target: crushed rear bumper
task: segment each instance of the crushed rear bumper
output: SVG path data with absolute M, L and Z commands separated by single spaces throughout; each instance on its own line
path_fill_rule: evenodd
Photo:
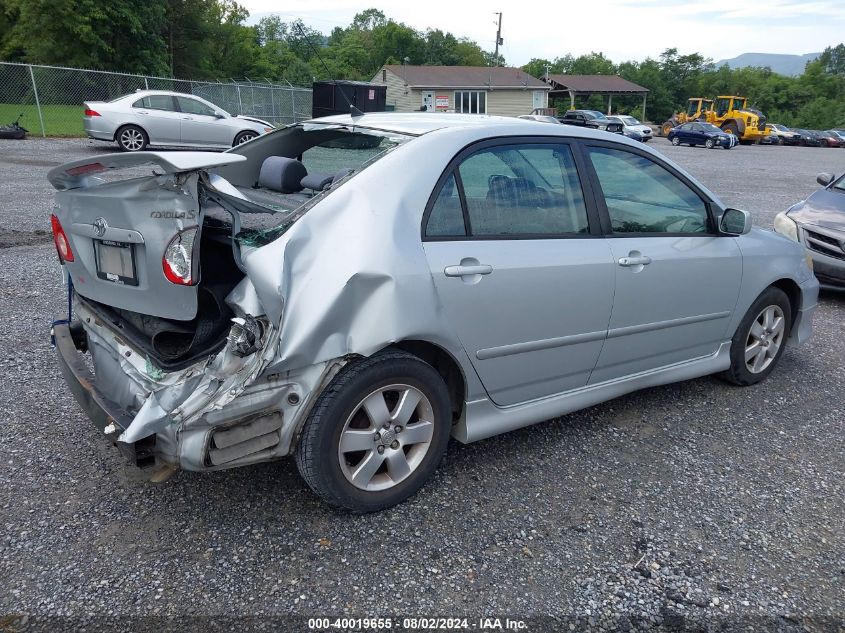
M 97 429 L 107 437 L 111 437 L 123 455 L 136 465 L 142 467 L 154 465 L 155 435 L 133 443 L 118 442 L 117 438 L 123 433 L 132 421 L 133 417 L 111 400 L 98 389 L 96 379 L 83 360 L 81 349 L 85 344 L 85 333 L 79 327 L 78 331 L 66 323 L 57 323 L 51 328 L 61 372 L 72 394 L 79 405 L 92 421 Z

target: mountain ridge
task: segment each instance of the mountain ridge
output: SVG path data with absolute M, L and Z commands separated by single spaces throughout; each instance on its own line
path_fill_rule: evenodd
M 733 69 L 752 66 L 757 67 L 769 67 L 775 73 L 791 76 L 803 74 L 806 63 L 817 58 L 821 53 L 810 53 L 801 55 L 793 54 L 749 53 L 741 54 L 733 58 L 720 60 L 715 64 L 717 68 L 726 65 Z

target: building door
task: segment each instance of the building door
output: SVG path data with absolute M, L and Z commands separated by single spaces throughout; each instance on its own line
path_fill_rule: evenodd
M 533 104 L 532 106 L 534 110 L 546 107 L 545 102 L 544 95 L 546 91 L 539 90 L 535 90 L 533 93 Z
M 422 91 L 422 102 L 423 110 L 430 112 L 435 110 L 435 93 L 432 91 Z

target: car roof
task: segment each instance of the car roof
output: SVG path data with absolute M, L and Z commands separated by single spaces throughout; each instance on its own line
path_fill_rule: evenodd
M 336 115 L 305 121 L 303 125 L 320 125 L 364 128 L 413 136 L 417 136 L 448 128 L 472 129 L 478 131 L 478 137 L 524 135 L 549 135 L 622 141 L 624 137 L 592 129 L 566 125 L 552 126 L 544 122 L 514 117 L 452 113 L 419 112 L 413 113 L 378 112 L 355 117 L 348 115 Z
M 142 98 L 148 96 L 164 95 L 165 96 L 181 96 L 202 99 L 202 98 L 192 94 L 171 91 L 157 90 L 138 90 L 138 91 L 128 94 L 120 98 Z

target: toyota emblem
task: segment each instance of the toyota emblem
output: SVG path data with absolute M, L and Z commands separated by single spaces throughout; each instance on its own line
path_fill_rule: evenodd
M 95 232 L 98 237 L 104 236 L 106 231 L 108 227 L 107 223 L 105 219 L 100 217 L 93 221 L 93 227 Z

